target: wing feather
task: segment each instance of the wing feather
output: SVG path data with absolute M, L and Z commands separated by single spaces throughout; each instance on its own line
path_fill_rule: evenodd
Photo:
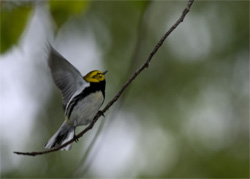
M 51 48 L 48 63 L 54 81 L 56 85 L 60 90 L 62 94 L 63 105 L 65 109 L 67 104 L 71 99 L 74 96 L 80 91 L 82 91 L 88 84 L 83 78 L 78 70 L 71 64 L 61 55 L 52 47 Z

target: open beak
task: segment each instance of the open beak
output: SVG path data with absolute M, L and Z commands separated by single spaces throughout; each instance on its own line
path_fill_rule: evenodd
M 105 75 L 108 71 L 107 70 L 103 72 L 103 75 Z

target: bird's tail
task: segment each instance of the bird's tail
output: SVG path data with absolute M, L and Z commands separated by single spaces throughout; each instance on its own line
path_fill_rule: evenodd
M 45 148 L 50 149 L 61 145 L 67 142 L 73 138 L 74 136 L 74 129 L 76 129 L 72 126 L 70 126 L 64 122 L 58 130 L 49 140 L 45 145 Z M 62 150 L 70 150 L 72 143 L 61 149 Z

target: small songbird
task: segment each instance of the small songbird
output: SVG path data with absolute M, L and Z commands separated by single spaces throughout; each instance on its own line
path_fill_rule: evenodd
M 99 110 L 104 101 L 105 95 L 105 87 L 106 83 L 105 79 L 105 75 L 107 71 L 103 72 L 96 70 L 89 72 L 86 76 L 82 77 L 80 72 L 61 55 L 52 47 L 50 47 L 50 52 L 48 62 L 53 79 L 56 85 L 60 90 L 62 94 L 62 99 L 64 111 L 65 120 L 61 126 L 53 136 L 49 140 L 45 145 L 45 148 L 50 149 L 61 145 L 65 143 L 74 138 L 75 134 L 75 127 L 82 125 L 86 125 L 90 123 Z M 62 150 L 70 150 L 72 143 L 61 149 Z

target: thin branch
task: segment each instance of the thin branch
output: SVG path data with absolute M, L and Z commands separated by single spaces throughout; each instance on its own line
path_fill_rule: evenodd
M 189 11 L 194 1 L 195 0 L 189 0 L 187 5 L 185 9 L 183 11 L 181 16 L 180 17 L 171 28 L 167 31 L 156 45 L 144 63 L 127 81 L 121 88 L 118 92 L 114 97 L 105 107 L 102 111 L 98 112 L 91 123 L 73 139 L 69 141 L 62 145 L 55 148 L 39 152 L 13 152 L 16 154 L 21 155 L 25 155 L 32 156 L 41 155 L 57 151 L 64 147 L 73 142 L 77 139 L 79 138 L 92 128 L 98 119 L 115 103 L 119 98 L 124 91 L 140 73 L 146 68 L 148 68 L 149 65 L 153 57 L 162 45 L 165 40 L 181 22 L 183 22 L 184 19 L 186 15 Z
M 101 121 L 101 123 L 92 141 L 78 165 L 78 166 L 74 173 L 70 176 L 74 178 L 78 176 L 85 177 L 87 177 L 85 175 L 95 159 L 99 151 L 98 149 L 102 146 L 104 141 L 103 140 L 105 137 L 111 125 L 110 124 L 116 117 L 120 108 L 121 108 L 125 101 L 127 95 L 130 88 L 127 88 L 125 92 L 121 96 L 114 107 L 113 108 L 112 112 L 108 115 L 106 119 Z M 128 63 L 128 69 L 126 73 L 123 77 L 121 81 L 119 86 L 123 85 L 124 81 L 130 77 L 131 73 L 135 71 L 135 64 L 137 64 L 140 51 L 142 44 L 142 42 L 146 35 L 146 29 L 145 27 L 146 23 L 145 23 L 147 18 L 148 20 L 149 13 L 148 13 L 150 8 L 149 8 L 152 3 L 152 1 L 148 1 L 146 5 L 142 10 L 138 19 L 138 24 L 135 30 L 135 45 L 132 53 L 131 54 L 131 60 L 129 65 Z M 100 136 L 99 137 L 100 133 L 104 134 Z M 96 140 L 100 138 L 101 136 L 101 140 Z

